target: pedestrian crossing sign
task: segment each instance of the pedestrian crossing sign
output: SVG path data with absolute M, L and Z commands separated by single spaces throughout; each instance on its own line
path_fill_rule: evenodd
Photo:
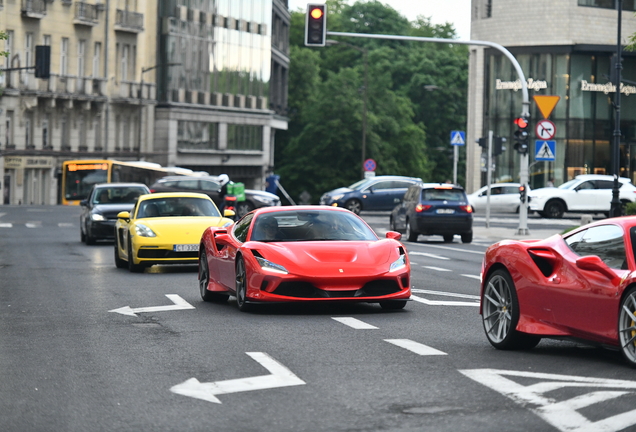
M 461 146 L 465 145 L 465 132 L 463 131 L 451 131 L 450 142 L 451 146 L 452 145 L 458 146 L 457 145 Z
M 556 157 L 556 141 L 546 141 L 537 140 L 535 143 L 535 161 L 555 161 Z

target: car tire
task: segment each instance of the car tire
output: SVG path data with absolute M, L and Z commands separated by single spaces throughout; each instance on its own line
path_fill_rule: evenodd
M 383 310 L 399 310 L 404 309 L 405 305 L 406 307 L 407 301 L 405 300 L 393 300 L 391 301 L 385 301 L 379 302 L 380 305 Z
M 235 271 L 236 279 L 236 294 L 237 304 L 239 311 L 243 312 L 247 312 L 251 309 L 251 305 L 247 301 L 247 275 L 244 261 L 242 257 L 237 257 L 236 262 L 236 273 Z
M 470 232 L 461 234 L 461 239 L 462 243 L 471 243 L 473 239 L 473 233 L 472 231 Z
M 86 241 L 86 236 L 83 230 L 80 227 L 80 239 L 82 243 L 85 243 Z
M 237 211 L 237 215 L 239 218 L 244 216 L 246 214 L 253 210 L 254 210 L 255 207 L 251 202 L 247 201 L 243 201 L 239 203 L 238 203 L 236 207 Z
M 552 200 L 547 202 L 544 208 L 544 212 L 547 218 L 559 219 L 562 218 L 565 211 L 565 206 L 562 201 L 556 200 Z
M 390 228 L 389 226 L 390 231 L 397 231 L 395 232 L 399 231 L 397 230 L 394 218 L 391 215 L 390 220 Z
M 622 355 L 630 366 L 636 368 L 636 330 L 634 330 L 636 323 L 636 287 L 631 287 L 623 297 L 620 304 L 620 310 L 618 322 L 619 343 Z
M 454 236 L 453 234 L 445 234 L 447 235 L 443 235 L 443 239 L 445 243 L 451 243 L 453 242 Z
M 540 337 L 523 333 L 516 330 L 520 314 L 517 294 L 513 281 L 507 270 L 503 269 L 498 269 L 488 276 L 481 299 L 482 309 L 482 321 L 486 337 L 493 347 L 502 350 L 532 349 L 541 341 Z
M 209 268 L 207 260 L 207 256 L 205 250 L 201 249 L 199 260 L 198 282 L 199 284 L 200 294 L 203 301 L 207 302 L 211 302 L 220 303 L 227 302 L 229 295 L 212 292 L 207 289 L 209 282 Z
M 359 215 L 362 209 L 362 202 L 357 199 L 351 199 L 347 201 L 346 200 L 344 207 L 357 215 Z
M 134 264 L 134 258 L 132 248 L 132 241 L 130 237 L 129 236 L 128 243 L 128 268 L 130 272 L 137 273 L 143 272 L 144 268 L 144 266 L 139 264 Z
M 412 230 L 411 225 L 409 220 L 407 220 L 406 223 L 406 236 L 408 241 L 411 242 L 417 242 L 418 237 L 419 235 L 420 234 Z
M 117 238 L 118 237 L 115 237 L 114 246 L 114 259 L 116 267 L 116 268 L 120 269 L 121 268 L 125 268 L 127 265 L 126 261 L 120 258 L 119 253 L 119 242 Z

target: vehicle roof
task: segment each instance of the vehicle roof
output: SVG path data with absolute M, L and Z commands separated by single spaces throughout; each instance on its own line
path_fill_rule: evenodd
M 94 184 L 95 188 L 117 187 L 141 187 L 148 188 L 148 186 L 142 183 L 126 182 L 112 182 L 110 183 L 102 183 Z
M 424 189 L 427 188 L 439 188 L 439 187 L 451 189 L 457 189 L 464 190 L 462 186 L 454 184 L 442 183 L 422 183 L 424 182 L 415 185 Z
M 344 208 L 322 205 L 298 205 L 294 206 L 276 206 L 262 207 L 255 210 L 253 212 L 255 216 L 266 213 L 275 213 L 287 211 L 329 211 L 350 213 L 357 217 L 359 217 L 352 212 Z
M 207 180 L 211 180 L 218 181 L 218 176 L 202 175 L 182 175 L 178 176 L 166 176 L 159 178 L 155 183 L 159 182 L 175 180 L 201 180 L 199 179 Z
M 402 176 L 396 175 L 383 175 L 379 176 L 370 177 L 366 180 L 370 181 L 377 180 L 398 179 L 402 180 L 403 179 L 419 181 L 421 181 L 421 178 L 417 177 Z
M 200 193 L 190 192 L 163 192 L 159 193 L 154 193 L 141 195 L 139 198 L 139 201 L 151 199 L 166 198 L 172 198 L 170 197 L 179 198 L 177 197 L 186 198 L 199 198 L 208 200 L 212 201 L 208 195 Z
M 615 178 L 611 175 L 591 174 L 581 174 L 583 175 L 578 175 L 574 178 L 577 180 L 609 180 L 611 181 Z M 619 177 L 619 181 L 631 183 L 631 179 L 624 177 Z

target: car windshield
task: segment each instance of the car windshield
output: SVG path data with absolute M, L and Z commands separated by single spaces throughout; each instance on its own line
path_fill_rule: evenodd
M 93 204 L 134 204 L 140 195 L 148 193 L 147 189 L 140 187 L 109 187 L 105 188 L 99 188 L 94 195 L 92 200 Z
M 220 212 L 211 200 L 191 197 L 171 197 L 167 198 L 161 198 L 144 200 L 140 205 L 137 214 L 137 218 L 167 217 L 186 216 L 197 216 L 216 217 L 220 216 Z
M 379 239 L 372 230 L 358 217 L 352 213 L 326 210 L 300 210 L 296 211 L 283 211 L 272 213 L 265 213 L 254 219 L 250 241 L 272 242 L 307 241 L 375 241 Z
M 427 189 L 422 191 L 422 201 L 466 201 L 465 195 L 462 190 L 454 189 Z
M 562 184 L 563 185 L 558 186 L 559 189 L 570 189 L 575 186 L 574 185 L 579 183 L 579 180 L 574 179 Z
M 353 190 L 362 189 L 370 181 L 367 179 L 362 179 L 364 180 L 360 180 L 353 184 L 349 186 L 348 187 L 348 188 Z

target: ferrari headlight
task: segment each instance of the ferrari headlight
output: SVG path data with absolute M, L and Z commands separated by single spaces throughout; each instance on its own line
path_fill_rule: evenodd
M 331 198 L 334 202 L 335 201 L 342 199 L 344 196 L 344 194 L 339 194 L 331 196 Z
M 91 219 L 94 221 L 104 221 L 105 219 L 103 215 L 102 214 L 98 214 L 94 213 L 95 214 L 91 214 Z
M 396 261 L 392 263 L 389 270 L 390 272 L 398 270 L 403 268 L 406 267 L 406 257 L 405 255 L 401 255 Z
M 260 257 L 255 257 L 262 269 L 271 271 L 284 274 L 288 274 L 289 272 L 282 266 Z
M 138 236 L 145 237 L 156 237 L 156 234 L 148 227 L 142 224 L 137 224 L 135 227 L 135 231 Z

